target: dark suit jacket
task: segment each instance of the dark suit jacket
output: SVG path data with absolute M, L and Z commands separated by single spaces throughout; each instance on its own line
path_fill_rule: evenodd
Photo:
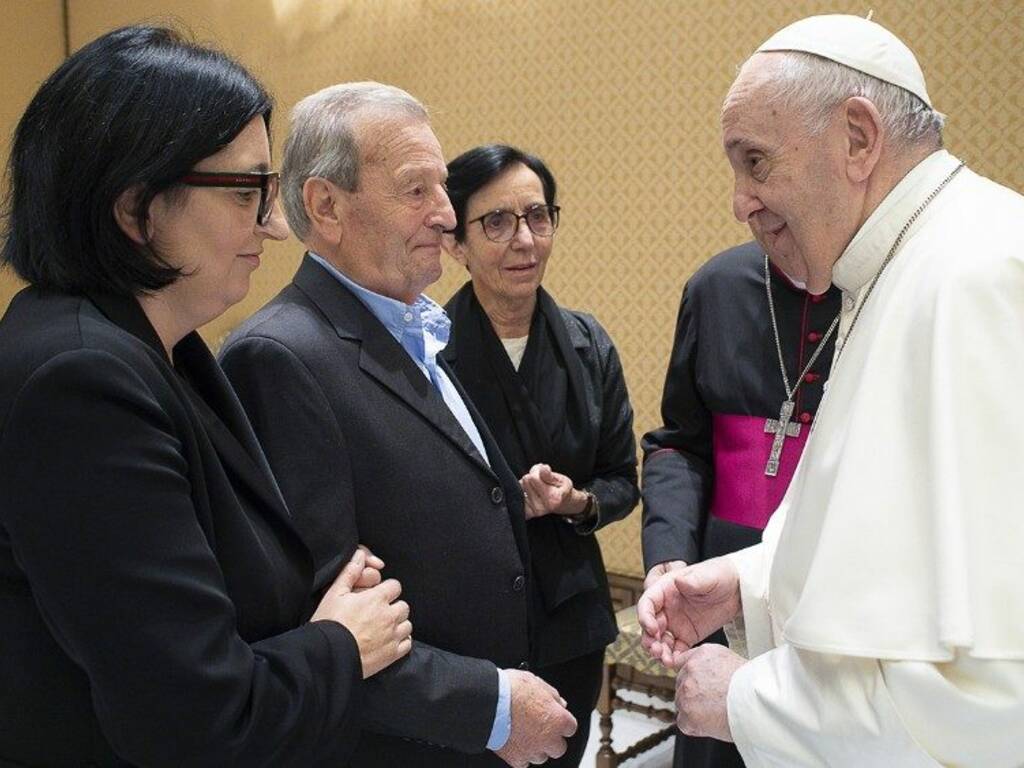
M 27 289 L 16 296 L 0 325 L 0 764 L 30 765 L 275 766 L 340 765 L 356 738 L 350 719 L 361 675 L 358 651 L 348 630 L 329 621 L 302 625 L 310 608 L 311 564 L 240 406 L 199 336 L 192 333 L 175 347 L 175 370 L 135 300 L 97 297 L 93 300 Z
M 478 753 L 484 750 L 493 721 L 497 696 L 497 667 L 525 666 L 529 660 L 527 549 L 521 491 L 479 417 L 474 413 L 491 465 L 483 460 L 434 387 L 390 333 L 354 295 L 307 255 L 291 284 L 237 330 L 224 347 L 221 361 L 251 419 L 293 514 L 307 538 L 321 573 L 329 573 L 362 542 L 386 561 L 385 576 L 399 578 L 410 607 L 415 642 L 412 654 L 366 682 L 365 733 L 352 764 L 356 766 L 503 765 L 490 753 L 468 756 L 440 746 Z

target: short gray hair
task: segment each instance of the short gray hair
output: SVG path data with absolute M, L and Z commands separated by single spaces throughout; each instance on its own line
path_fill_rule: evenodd
M 292 230 L 299 239 L 306 239 L 311 229 L 303 198 L 303 185 L 311 177 L 325 178 L 345 190 L 354 191 L 359 186 L 360 154 L 356 132 L 360 118 L 369 110 L 428 121 L 428 111 L 418 100 L 400 88 L 374 82 L 335 84 L 304 98 L 295 106 L 291 114 L 290 132 L 284 146 L 281 176 L 281 196 L 285 215 Z
M 887 138 L 894 146 L 903 147 L 931 144 L 937 148 L 942 146 L 942 132 L 945 122 L 945 115 L 931 108 L 917 96 L 904 88 L 881 80 L 844 65 L 816 55 L 802 52 L 787 51 L 783 53 L 773 74 L 774 95 L 783 105 L 803 112 L 810 135 L 819 135 L 827 126 L 835 108 L 848 98 L 859 96 L 868 99 L 878 109 Z

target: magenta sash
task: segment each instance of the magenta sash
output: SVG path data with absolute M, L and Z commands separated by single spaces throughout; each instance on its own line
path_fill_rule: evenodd
M 778 474 L 774 477 L 767 476 L 764 472 L 774 438 L 773 434 L 764 432 L 765 417 L 713 414 L 713 454 L 715 477 L 710 513 L 714 516 L 727 521 L 762 530 L 781 501 L 794 473 L 810 431 L 810 424 L 802 424 L 799 437 L 786 437 L 783 446 Z

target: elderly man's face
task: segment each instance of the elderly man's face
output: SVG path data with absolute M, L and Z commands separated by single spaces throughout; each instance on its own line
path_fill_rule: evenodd
M 855 231 L 856 223 L 851 217 L 851 193 L 843 168 L 844 141 L 840 125 L 830 125 L 821 135 L 809 136 L 801 116 L 774 100 L 770 85 L 779 54 L 757 54 L 745 64 L 725 100 L 722 117 L 724 147 L 735 176 L 733 205 L 736 218 L 746 223 L 774 263 L 794 279 L 807 283 L 808 289 L 816 293 L 825 292 L 831 281 L 831 269 Z
M 371 117 L 358 129 L 362 154 L 358 190 L 349 194 L 349 205 L 345 218 L 342 248 L 358 267 L 358 279 L 365 287 L 409 304 L 441 275 L 441 250 L 442 232 L 455 226 L 455 215 L 444 187 L 447 170 L 438 140 L 427 123 L 414 119 L 374 121 Z

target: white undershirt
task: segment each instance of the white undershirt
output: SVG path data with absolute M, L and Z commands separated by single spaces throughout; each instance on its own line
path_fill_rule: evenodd
M 525 351 L 529 336 L 525 336 L 514 338 L 502 338 L 501 342 L 505 349 L 516 371 L 519 370 Z

